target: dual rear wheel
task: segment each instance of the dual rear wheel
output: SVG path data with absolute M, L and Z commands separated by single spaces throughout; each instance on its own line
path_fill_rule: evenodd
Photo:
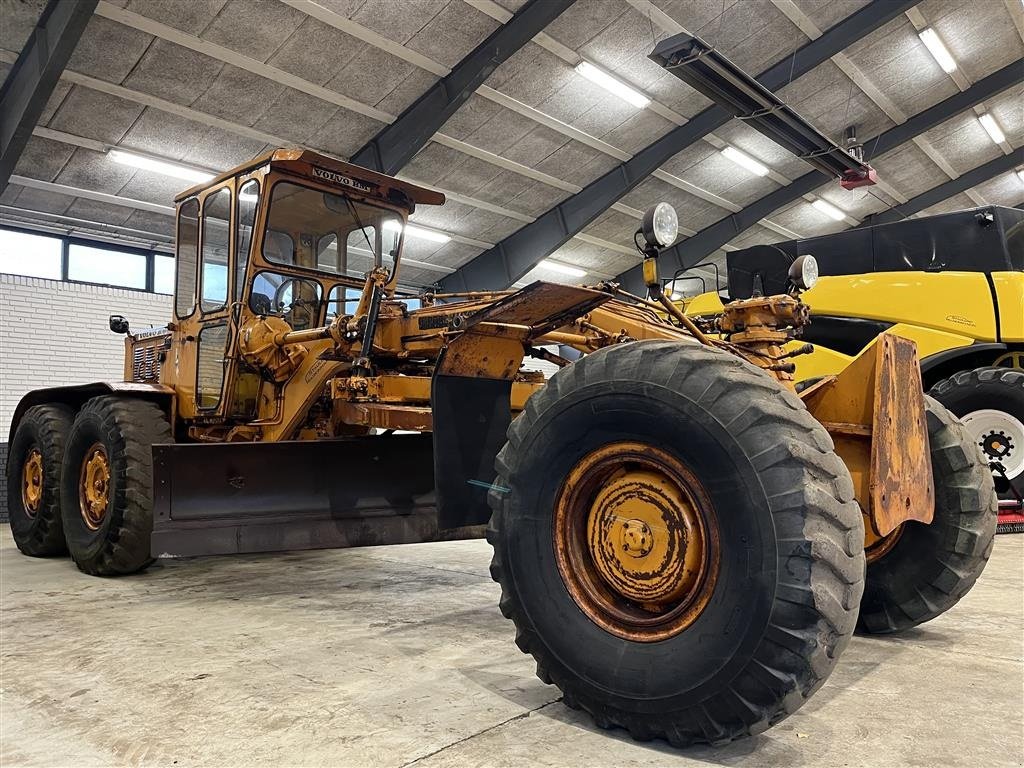
M 142 400 L 104 396 L 91 399 L 75 414 L 68 406 L 56 404 L 34 406 L 25 412 L 12 441 L 8 462 L 8 506 L 15 543 L 26 554 L 38 557 L 69 553 L 80 570 L 95 575 L 115 575 L 140 571 L 151 562 L 149 543 L 152 526 L 152 444 L 173 441 L 167 421 L 159 406 Z

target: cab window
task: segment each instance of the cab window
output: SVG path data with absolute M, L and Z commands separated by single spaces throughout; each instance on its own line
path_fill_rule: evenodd
M 402 220 L 399 215 L 389 210 L 340 195 L 325 193 L 288 182 L 278 182 L 272 189 L 263 249 L 263 255 L 268 261 L 311 269 L 335 275 L 343 275 L 360 278 L 376 266 L 385 266 L 393 275 L 401 244 Z
M 339 315 L 353 315 L 358 305 L 359 300 L 361 296 L 361 290 L 350 286 L 341 286 L 339 285 L 332 288 L 328 296 L 327 309 L 327 321 L 329 322 Z
M 283 318 L 296 331 L 318 326 L 321 296 L 320 285 L 315 281 L 270 271 L 262 271 L 254 279 L 249 301 L 250 310 L 255 314 L 264 316 L 271 315 Z
M 202 275 L 202 293 L 201 308 L 203 312 L 214 312 L 226 306 L 228 286 L 228 262 L 230 235 L 231 190 L 226 187 L 205 199 L 203 206 Z
M 234 300 L 239 302 L 242 298 L 245 282 L 245 274 L 248 262 L 253 230 L 259 199 L 259 183 L 255 180 L 250 180 L 241 186 L 238 197 L 237 241 L 237 251 Z
M 199 201 L 193 198 L 182 204 L 179 209 L 176 254 L 176 263 L 175 312 L 180 319 L 191 316 L 195 308 L 197 267 L 199 235 Z

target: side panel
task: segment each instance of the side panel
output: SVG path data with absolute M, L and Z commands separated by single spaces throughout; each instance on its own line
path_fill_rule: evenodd
M 1001 340 L 1005 342 L 1024 342 L 1024 273 L 1018 272 L 993 272 L 991 276 L 999 307 Z
M 822 277 L 814 288 L 804 294 L 803 299 L 812 309 L 812 323 L 814 314 L 842 316 L 911 324 L 984 341 L 996 341 L 996 324 L 991 291 L 985 274 L 971 272 L 881 272 L 854 276 Z

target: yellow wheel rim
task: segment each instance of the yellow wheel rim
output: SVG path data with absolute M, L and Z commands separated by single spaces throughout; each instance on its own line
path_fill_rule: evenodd
M 86 453 L 81 466 L 79 488 L 80 510 L 86 526 L 92 530 L 98 530 L 106 514 L 109 502 L 110 469 L 106 451 L 102 444 L 96 442 Z
M 864 520 L 865 538 L 864 546 L 866 559 L 869 564 L 877 561 L 889 553 L 901 537 L 905 524 L 900 525 L 886 536 L 878 536 L 873 529 L 869 515 L 863 515 Z
M 43 464 L 42 453 L 36 448 L 32 448 L 28 455 L 22 469 L 22 501 L 26 514 L 30 517 L 35 517 L 41 507 L 43 492 Z
M 627 639 L 651 642 L 671 637 L 685 629 L 701 614 L 713 591 L 719 560 L 718 534 L 710 502 L 698 479 L 677 459 L 665 451 L 638 442 L 618 442 L 603 447 L 585 456 L 569 474 L 558 496 L 554 519 L 555 551 L 560 573 L 572 597 L 587 616 L 608 632 Z
M 1024 352 L 1014 351 L 1002 355 L 993 362 L 993 366 L 998 367 L 1006 367 L 1020 370 L 1024 370 Z

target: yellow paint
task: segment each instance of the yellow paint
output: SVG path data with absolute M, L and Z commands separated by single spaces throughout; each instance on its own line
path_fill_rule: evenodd
M 992 274 L 992 278 L 999 304 L 1002 341 L 1007 342 L 1024 342 L 1024 273 L 1016 272 L 997 272 Z

